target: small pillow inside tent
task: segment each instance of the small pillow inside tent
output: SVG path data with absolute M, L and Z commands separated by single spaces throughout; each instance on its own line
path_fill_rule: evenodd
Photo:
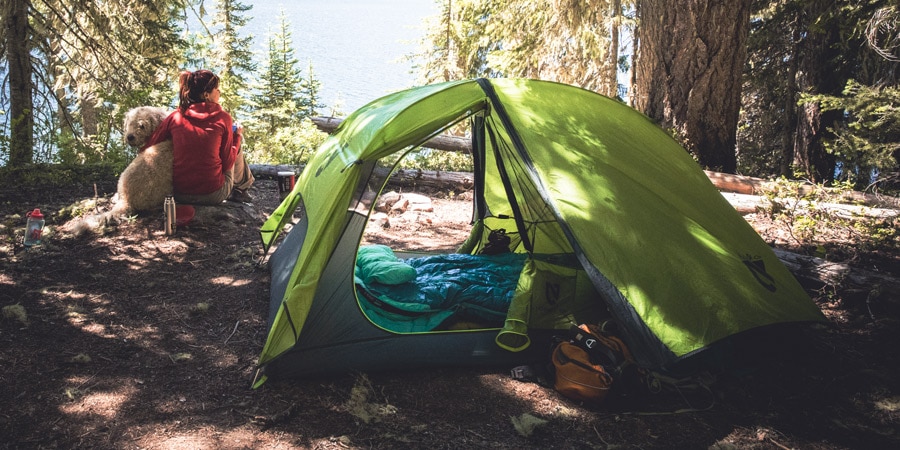
M 417 274 L 416 269 L 397 258 L 392 249 L 383 245 L 377 244 L 360 247 L 357 256 L 356 266 L 357 270 L 356 275 L 367 284 L 374 282 L 390 285 L 402 284 L 415 280 Z

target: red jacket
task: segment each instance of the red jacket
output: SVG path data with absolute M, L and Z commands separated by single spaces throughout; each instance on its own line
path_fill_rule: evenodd
M 219 104 L 211 102 L 191 104 L 183 114 L 180 108 L 168 116 L 158 127 L 144 148 L 171 139 L 173 143 L 173 191 L 178 194 L 195 195 L 209 194 L 221 188 L 225 181 L 224 173 L 233 167 L 242 138 L 232 131 L 233 122 L 231 116 L 221 108 Z

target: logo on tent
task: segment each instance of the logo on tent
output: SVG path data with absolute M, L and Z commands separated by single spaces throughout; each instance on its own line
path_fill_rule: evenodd
M 775 292 L 777 288 L 774 279 L 766 270 L 764 261 L 758 257 L 752 257 L 748 255 L 743 260 L 744 264 L 748 267 L 758 282 L 769 291 Z
M 326 160 L 316 171 L 315 177 L 317 177 L 336 159 L 339 154 L 340 147 L 339 147 L 332 150 L 331 153 Z

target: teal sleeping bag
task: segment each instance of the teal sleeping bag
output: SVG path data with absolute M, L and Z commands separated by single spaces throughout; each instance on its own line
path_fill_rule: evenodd
M 519 275 L 522 270 L 526 256 L 522 254 L 508 253 L 497 255 L 444 254 L 399 260 L 386 246 L 366 246 L 361 248 L 357 261 L 356 277 L 358 286 L 364 290 L 361 300 L 377 306 L 396 320 L 407 322 L 414 320 L 421 322 L 421 315 L 440 316 L 441 322 L 452 315 L 457 319 L 502 324 L 516 289 Z M 408 268 L 415 271 L 415 279 L 406 282 L 393 283 L 408 274 Z M 439 325 L 430 320 L 422 326 L 433 327 Z M 423 329 L 409 330 L 408 325 L 400 327 L 406 331 L 428 331 Z

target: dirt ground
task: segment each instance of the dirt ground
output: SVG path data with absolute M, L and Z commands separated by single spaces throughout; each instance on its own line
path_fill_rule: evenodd
M 507 366 L 488 369 L 447 368 L 271 382 L 256 391 L 250 388 L 256 361 L 266 336 L 269 277 L 258 236 L 260 222 L 278 203 L 274 181 L 260 180 L 252 192 L 260 218 L 237 223 L 181 227 L 174 236 L 164 235 L 162 213 L 135 218 L 99 236 L 66 237 L 54 230 L 61 224 L 63 207 L 94 197 L 95 185 L 74 183 L 64 187 L 0 187 L 0 306 L 7 307 L 0 321 L 0 448 L 194 449 L 503 448 L 619 449 L 684 448 L 733 449 L 855 449 L 900 448 L 900 326 L 897 293 L 872 291 L 862 293 L 837 286 L 810 289 L 810 294 L 832 322 L 827 327 L 807 328 L 771 353 L 730 355 L 743 363 L 708 380 L 709 391 L 689 390 L 593 407 L 577 404 L 540 385 L 512 380 Z M 432 194 L 435 211 L 408 212 L 378 223 L 366 237 L 367 241 L 432 250 L 454 247 L 466 234 L 468 202 Z M 835 245 L 833 251 L 858 267 L 900 276 L 900 251 L 882 248 L 864 252 Z M 20 243 L 26 212 L 38 206 L 48 217 L 45 243 L 26 251 Z M 782 230 L 761 218 L 749 218 L 768 241 L 787 247 Z M 116 190 L 113 178 L 97 182 L 97 194 L 103 199 Z

